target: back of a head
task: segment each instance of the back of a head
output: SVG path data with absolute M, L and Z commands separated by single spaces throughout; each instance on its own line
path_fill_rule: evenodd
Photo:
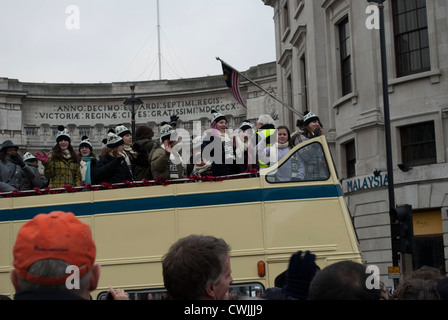
M 24 289 L 24 286 L 36 288 L 40 287 L 65 289 L 66 280 L 71 274 L 66 272 L 67 266 L 78 267 L 80 279 L 90 273 L 94 265 L 96 254 L 96 248 L 89 225 L 82 222 L 71 212 L 54 211 L 48 214 L 39 214 L 22 226 L 19 230 L 13 250 L 13 260 L 14 270 L 22 284 L 20 289 Z
M 440 300 L 440 296 L 437 289 L 437 283 L 432 280 L 416 279 L 411 279 L 401 284 L 398 290 L 398 300 Z
M 264 114 L 260 115 L 257 121 L 257 123 L 266 125 L 269 124 L 275 124 L 275 122 L 273 118 L 268 114 Z
M 366 283 L 369 274 L 366 273 L 366 267 L 362 264 L 351 261 L 342 261 L 331 265 L 318 272 L 310 284 L 308 300 L 379 300 L 380 296 L 380 289 L 368 289 Z
M 67 277 L 67 268 L 72 265 L 66 261 L 58 259 L 43 259 L 35 262 L 29 267 L 28 272 L 34 276 L 43 279 L 58 279 Z M 18 283 L 21 291 L 22 290 L 43 289 L 48 290 L 48 289 L 57 290 L 69 291 L 80 296 L 88 286 L 88 283 L 90 279 L 90 272 L 79 278 L 79 286 L 71 285 L 70 290 L 65 282 L 60 281 L 49 284 L 42 284 L 20 278 L 18 279 Z
M 137 141 L 143 139 L 152 139 L 153 135 L 154 137 L 154 133 L 153 131 L 150 127 L 146 126 L 138 126 L 136 130 L 136 134 L 135 137 Z
M 216 238 L 212 236 L 190 235 L 173 244 L 168 252 L 165 256 L 162 263 L 164 284 L 169 294 L 170 298 L 177 300 L 198 300 L 205 297 L 205 287 L 220 278 L 223 271 L 223 264 L 226 257 L 230 250 L 229 245 L 222 239 Z
M 410 277 L 410 279 L 417 279 L 438 281 L 444 278 L 440 270 L 434 267 L 424 266 L 423 266 L 418 269 L 413 271 Z

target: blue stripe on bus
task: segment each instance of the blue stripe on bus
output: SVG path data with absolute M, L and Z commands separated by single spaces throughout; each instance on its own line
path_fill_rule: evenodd
M 325 185 L 323 186 L 289 187 L 281 188 L 245 190 L 211 193 L 160 197 L 99 202 L 37 207 L 0 211 L 0 221 L 28 220 L 40 213 L 48 213 L 52 211 L 58 211 L 72 212 L 78 216 L 86 216 L 94 214 L 100 214 L 133 211 L 155 210 L 175 208 L 183 208 L 230 204 L 247 203 L 265 201 L 276 201 L 300 199 L 312 199 L 342 197 L 342 191 L 339 185 Z

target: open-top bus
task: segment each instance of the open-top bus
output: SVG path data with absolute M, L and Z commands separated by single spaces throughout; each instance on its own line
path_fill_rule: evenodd
M 231 247 L 231 265 L 234 282 L 232 286 L 233 293 L 255 295 L 274 285 L 275 278 L 287 269 L 290 256 L 299 250 L 308 250 L 316 255 L 316 262 L 320 268 L 341 260 L 363 261 L 350 214 L 346 205 L 325 137 L 321 136 L 307 141 L 297 146 L 276 164 L 257 173 L 249 173 L 216 179 L 192 178 L 160 182 L 148 182 L 124 183 L 113 186 L 100 186 L 36 192 L 31 195 L 8 193 L 0 194 L 0 294 L 13 296 L 14 292 L 9 276 L 12 265 L 12 250 L 18 230 L 28 220 L 40 213 L 48 213 L 55 210 L 72 212 L 82 221 L 90 224 L 97 247 L 96 263 L 102 265 L 98 289 L 92 293 L 92 299 L 104 299 L 110 285 L 127 290 L 133 299 L 146 299 L 150 292 L 155 300 L 163 298 L 162 257 L 176 240 L 190 234 L 205 234 L 223 238 Z M 291 178 L 287 181 L 277 181 L 275 174 L 289 159 L 291 163 Z M 297 177 L 298 162 L 306 157 L 307 161 L 304 177 Z

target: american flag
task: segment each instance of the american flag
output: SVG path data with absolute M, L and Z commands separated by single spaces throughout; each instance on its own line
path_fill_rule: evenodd
M 230 90 L 231 93 L 234 97 L 242 106 L 246 107 L 246 105 L 241 95 L 239 88 L 239 73 L 235 70 L 229 66 L 221 62 L 225 81 Z

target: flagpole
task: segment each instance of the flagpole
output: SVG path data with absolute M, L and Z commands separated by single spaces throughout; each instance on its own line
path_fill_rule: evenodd
M 162 77 L 161 70 L 161 57 L 160 34 L 160 26 L 159 9 L 159 0 L 157 0 L 157 19 L 158 37 L 158 55 L 159 73 L 159 79 L 160 81 Z
M 288 105 L 269 92 L 263 88 L 258 84 L 234 68 L 226 62 L 221 59 L 218 57 L 216 57 L 216 60 L 218 60 L 222 63 L 235 70 L 240 74 L 246 79 L 253 84 L 270 96 L 277 101 L 287 108 L 295 113 L 299 116 L 303 118 L 303 115 L 299 112 Z

